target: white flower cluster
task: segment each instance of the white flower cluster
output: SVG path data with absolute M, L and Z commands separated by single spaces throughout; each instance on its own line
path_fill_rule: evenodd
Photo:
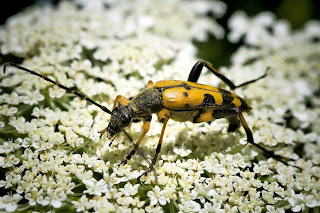
M 296 165 L 304 169 L 300 172 L 278 163 L 275 167 L 278 173 L 272 176 L 284 189 L 282 198 L 291 205 L 291 211 L 300 212 L 320 205 L 319 195 L 320 153 L 320 99 L 319 95 L 320 87 L 320 21 L 310 21 L 306 24 L 304 29 L 294 32 L 290 28 L 289 23 L 283 20 L 278 20 L 270 13 L 261 13 L 251 20 L 242 12 L 236 12 L 228 23 L 232 30 L 229 37 L 232 42 L 238 41 L 243 35 L 245 43 L 233 57 L 233 66 L 228 69 L 228 75 L 242 82 L 249 76 L 256 76 L 269 66 L 271 68 L 266 78 L 252 85 L 242 91 L 243 96 L 252 100 L 251 104 L 254 109 L 253 116 L 247 117 L 253 130 L 259 130 L 254 132 L 255 141 L 270 146 L 274 146 L 277 154 L 296 161 Z M 261 170 L 261 164 L 260 169 L 252 171 L 265 175 Z M 274 167 L 264 164 L 265 169 Z
M 125 166 L 116 166 L 134 147 L 125 135 L 119 134 L 110 147 L 106 136 L 99 139 L 99 131 L 105 128 L 110 116 L 94 106 L 37 77 L 10 67 L 0 81 L 0 155 L 0 167 L 5 174 L 0 181 L 1 190 L 8 193 L 0 196 L 0 208 L 8 212 L 28 210 L 32 211 L 123 212 L 225 212 L 282 212 L 289 208 L 296 212 L 310 208 L 319 208 L 320 204 L 320 122 L 320 98 L 314 95 L 319 93 L 320 73 L 319 23 L 311 22 L 302 31 L 292 32 L 286 22 L 276 20 L 269 12 L 251 20 L 242 13 L 236 13 L 230 21 L 231 32 L 229 36 L 232 42 L 237 42 L 243 36 L 250 38 L 242 48 L 233 56 L 233 67 L 220 69 L 237 84 L 251 79 L 263 73 L 267 66 L 272 67 L 266 78 L 235 92 L 247 99 L 254 110 L 246 118 L 254 133 L 255 141 L 289 159 L 291 163 L 303 168 L 302 172 L 292 167 L 288 167 L 270 158 L 266 161 L 263 153 L 248 144 L 245 148 L 238 142 L 246 138 L 243 130 L 228 135 L 226 129 L 228 124 L 223 120 L 198 124 L 169 121 L 160 155 L 153 171 L 139 181 L 137 177 L 146 170 L 154 154 L 162 124 L 152 121 L 151 128 L 141 146 L 141 150 Z M 129 97 L 133 96 L 146 86 L 148 80 L 176 79 L 187 80 L 188 72 L 196 61 L 192 39 L 205 40 L 209 31 L 219 37 L 223 36 L 223 29 L 205 15 L 209 12 L 216 17 L 222 16 L 226 8 L 221 1 L 180 1 L 176 0 L 150 1 L 137 0 L 129 1 L 98 0 L 90 1 L 78 1 L 62 2 L 57 6 L 33 7 L 11 18 L 0 30 L 0 50 L 2 55 L 10 54 L 24 59 L 23 66 L 36 71 L 66 86 L 77 89 L 99 103 L 111 108 L 115 97 L 119 94 Z M 141 123 L 133 123 L 126 130 L 136 142 L 141 133 Z M 211 73 L 200 81 L 210 85 L 217 81 Z M 244 27 L 238 28 L 236 22 L 241 22 Z

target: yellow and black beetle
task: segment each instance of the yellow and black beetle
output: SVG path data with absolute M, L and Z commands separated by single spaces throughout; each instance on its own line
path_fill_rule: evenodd
M 153 112 L 158 115 L 158 119 L 163 125 L 158 144 L 156 149 L 156 153 L 150 166 L 140 177 L 147 174 L 153 167 L 160 151 L 167 122 L 170 118 L 179 122 L 190 121 L 195 123 L 212 121 L 221 118 L 226 118 L 229 122 L 228 132 L 234 132 L 242 124 L 247 135 L 247 141 L 260 149 L 275 159 L 287 165 L 289 165 L 278 156 L 267 150 L 254 142 L 253 135 L 244 118 L 242 113 L 250 111 L 251 107 L 247 105 L 244 99 L 232 92 L 211 86 L 196 83 L 204 66 L 229 86 L 232 90 L 247 85 L 267 76 L 267 69 L 265 74 L 255 79 L 236 86 L 227 78 L 205 61 L 198 61 L 193 67 L 188 77 L 188 81 L 170 80 L 165 80 L 154 83 L 149 81 L 147 87 L 131 99 L 128 99 L 120 95 L 115 99 L 112 111 L 78 92 L 62 85 L 40 74 L 11 62 L 4 64 L 4 72 L 7 65 L 11 65 L 19 69 L 23 70 L 40 77 L 82 98 L 99 107 L 104 111 L 111 114 L 111 119 L 106 129 L 101 131 L 101 136 L 106 132 L 109 139 L 114 138 L 116 134 L 120 132 L 133 121 L 139 120 L 143 120 L 142 133 L 132 151 L 122 160 L 120 164 L 126 164 L 134 154 L 146 134 L 149 130 Z

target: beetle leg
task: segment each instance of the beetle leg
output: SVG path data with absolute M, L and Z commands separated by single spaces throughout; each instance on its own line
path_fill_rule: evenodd
M 153 88 L 153 82 L 150 80 L 149 79 L 147 86 L 149 88 Z
M 139 148 L 137 144 L 135 144 L 131 136 L 124 130 L 122 130 L 127 137 L 134 146 L 140 156 L 142 156 L 143 159 L 150 165 L 149 161 L 144 154 Z M 157 174 L 155 169 L 154 168 L 152 169 L 155 175 L 155 181 L 157 184 Z
M 121 161 L 118 165 L 119 167 L 122 163 L 124 165 L 126 164 L 128 160 L 130 160 L 133 155 L 134 155 L 140 144 L 142 140 L 148 131 L 149 131 L 150 127 L 151 118 L 153 117 L 149 116 L 145 121 L 142 127 L 143 132 L 141 136 L 139 138 L 137 142 L 137 143 L 134 144 L 134 149 Z
M 131 101 L 125 97 L 121 95 L 118 95 L 115 100 L 114 102 L 113 109 L 115 109 L 117 107 L 118 103 L 119 103 L 124 106 L 125 106 Z
M 139 179 L 143 176 L 146 176 L 152 169 L 156 162 L 158 155 L 160 152 L 163 138 L 165 129 L 168 121 L 170 117 L 170 111 L 166 109 L 162 109 L 158 114 L 158 117 L 159 121 L 163 122 L 163 125 L 161 133 L 158 144 L 156 149 L 156 153 L 153 159 L 151 164 L 147 170 L 148 171 L 146 171 L 140 175 L 137 179 Z
M 236 132 L 234 131 L 240 127 L 240 120 L 236 117 L 238 116 L 233 116 L 225 118 L 228 120 L 229 124 L 227 131 L 230 132 Z
M 271 157 L 278 161 L 279 161 L 288 166 L 292 166 L 301 170 L 302 170 L 301 168 L 293 165 L 288 164 L 287 162 L 283 161 L 281 156 L 275 155 L 273 152 L 269 151 L 258 144 L 255 143 L 253 137 L 253 135 L 244 118 L 241 112 L 239 115 L 239 117 L 241 122 L 243 127 L 244 127 L 245 131 L 247 135 L 247 142 L 255 146 L 260 149 Z
M 197 82 L 204 66 L 208 69 L 215 75 L 219 78 L 233 90 L 240 87 L 247 85 L 265 77 L 266 77 L 267 73 L 267 72 L 269 69 L 269 67 L 268 67 L 263 75 L 257 78 L 243 83 L 237 86 L 236 87 L 232 81 L 231 81 L 226 77 L 218 71 L 209 63 L 205 61 L 198 61 L 193 67 L 189 74 L 188 81 L 195 82 Z
M 100 139 L 101 139 L 103 135 L 107 130 L 106 128 L 104 129 L 103 130 L 99 131 L 100 135 Z

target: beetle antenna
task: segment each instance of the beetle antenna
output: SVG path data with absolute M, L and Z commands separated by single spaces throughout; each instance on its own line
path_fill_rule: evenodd
M 109 109 L 102 105 L 101 105 L 89 98 L 75 90 L 73 90 L 52 80 L 49 78 L 34 71 L 30 70 L 26 68 L 11 62 L 8 62 L 4 64 L 3 71 L 5 74 L 6 70 L 6 66 L 11 65 L 9 66 L 13 66 L 21 70 L 28 72 L 33 75 L 35 75 L 42 78 L 47 81 L 58 86 L 59 87 L 82 98 L 82 99 L 87 101 L 95 105 L 101 109 L 109 114 L 113 114 L 112 113 Z

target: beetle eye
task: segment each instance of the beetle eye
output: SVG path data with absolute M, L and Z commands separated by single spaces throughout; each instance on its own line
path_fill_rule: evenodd
M 122 125 L 123 123 L 126 127 L 130 122 L 130 118 L 128 116 L 124 115 L 122 117 L 121 115 L 121 119 Z

